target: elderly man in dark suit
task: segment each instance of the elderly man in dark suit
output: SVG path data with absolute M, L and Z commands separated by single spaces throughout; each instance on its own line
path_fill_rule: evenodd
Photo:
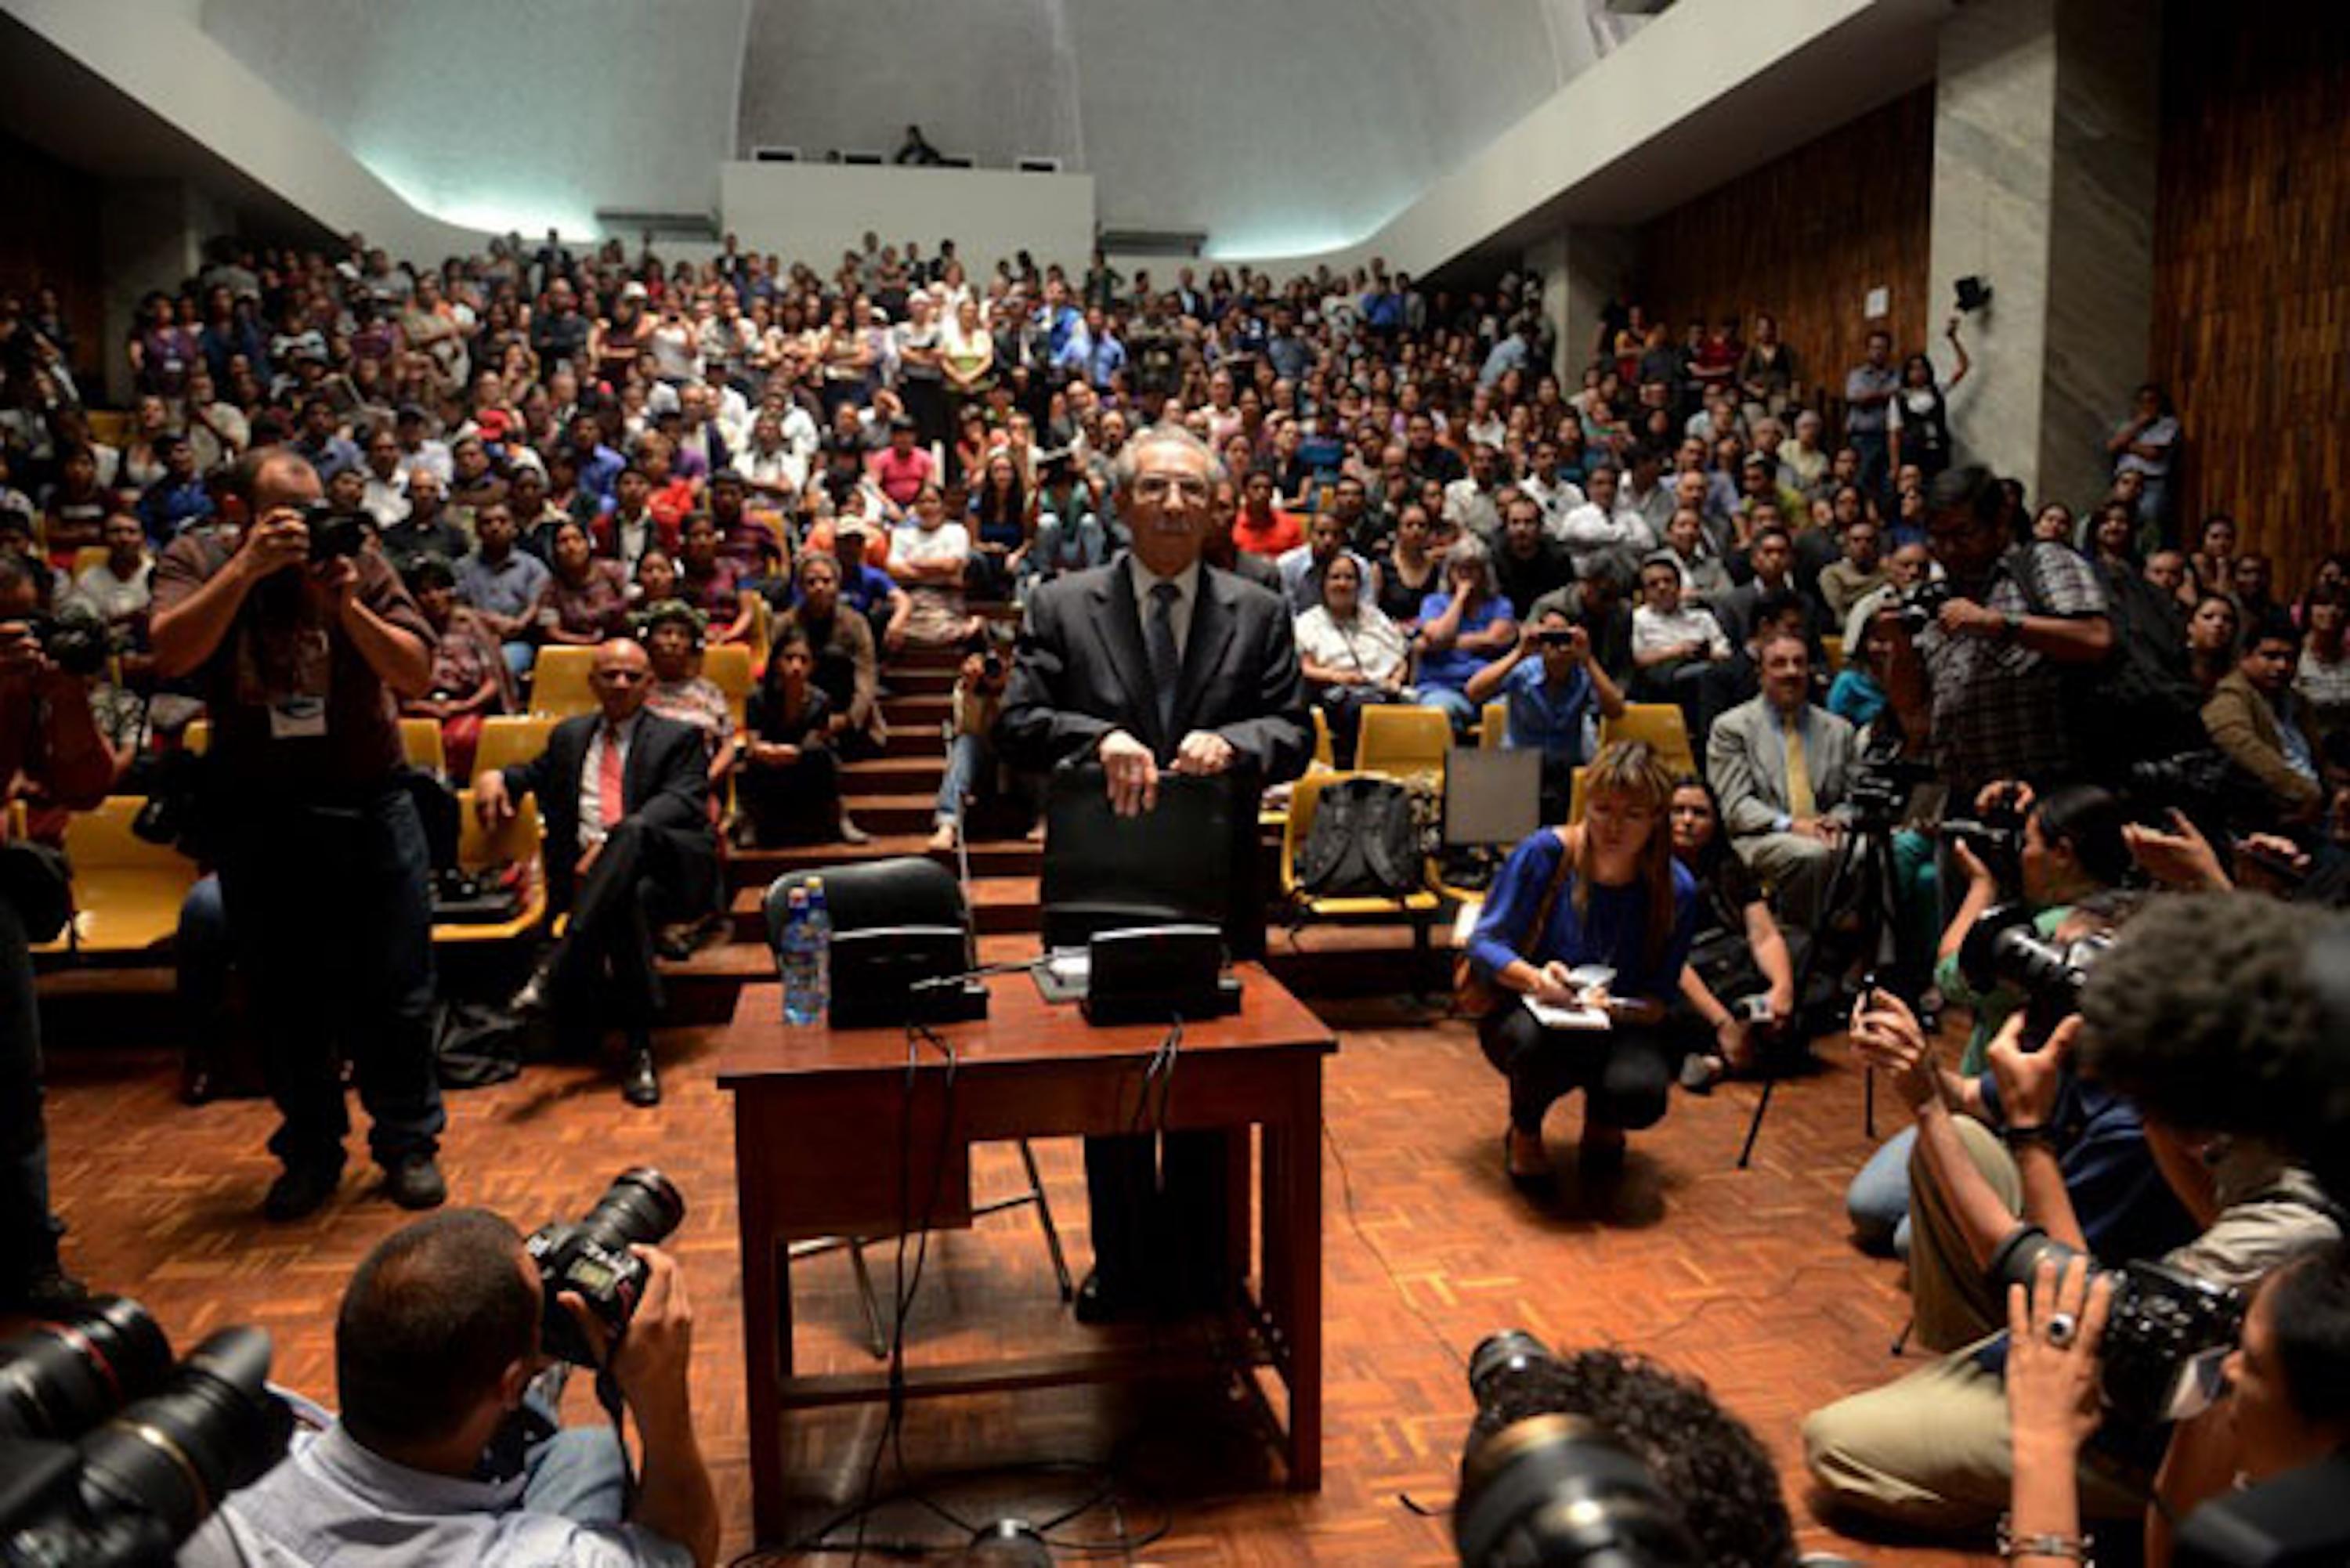
M 551 908 L 570 915 L 566 933 L 515 999 L 518 1012 L 557 1010 L 573 1020 L 606 1011 L 589 1004 L 588 991 L 602 982 L 609 1011 L 617 1013 L 627 1036 L 622 1093 L 630 1105 L 651 1106 L 660 1098 L 649 1033 L 661 1002 L 652 934 L 659 921 L 690 917 L 707 909 L 717 871 L 716 846 L 707 810 L 706 747 L 699 729 L 643 711 L 652 672 L 643 647 L 619 638 L 598 647 L 590 678 L 601 711 L 570 717 L 556 727 L 539 758 L 484 775 L 475 784 L 475 805 L 485 823 L 511 818 L 521 795 L 536 794 L 546 826 L 545 853 Z
M 1118 456 L 1118 514 L 1131 524 L 1132 550 L 1107 566 L 1059 577 L 1034 597 L 996 734 L 1000 752 L 1016 765 L 1038 768 L 1097 759 L 1114 810 L 1130 817 L 1153 809 L 1161 775 L 1233 776 L 1240 796 L 1233 845 L 1201 847 L 1232 858 L 1234 904 L 1226 924 L 1237 952 L 1262 950 L 1263 908 L 1253 874 L 1254 791 L 1300 774 L 1311 757 L 1311 732 L 1287 608 L 1277 595 L 1201 561 L 1221 470 L 1206 445 L 1180 428 L 1162 425 L 1134 437 Z M 1170 1135 L 1156 1170 L 1149 1137 L 1094 1138 L 1087 1145 L 1097 1267 L 1077 1301 L 1080 1321 L 1099 1322 L 1139 1311 L 1220 1305 L 1227 1294 L 1222 1134 Z

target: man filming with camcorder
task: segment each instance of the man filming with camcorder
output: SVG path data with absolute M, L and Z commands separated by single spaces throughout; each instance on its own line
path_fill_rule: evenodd
M 63 857 L 48 846 L 7 841 L 5 797 L 0 794 L 0 1312 L 78 1299 L 83 1290 L 60 1266 L 57 1244 L 63 1227 L 49 1210 L 39 1023 L 29 947 L 57 936 L 70 916 L 69 879 Z M 19 599 L 29 582 L 14 561 L 0 561 L 0 791 L 12 790 L 19 779 L 44 803 L 71 808 L 92 807 L 104 796 L 115 775 L 115 760 L 98 727 L 89 704 L 89 671 L 78 672 L 60 662 L 55 623 L 39 621 L 11 607 L 9 575 L 16 576 Z
M 583 1221 L 549 1225 L 526 1241 L 505 1220 L 482 1210 L 455 1210 L 421 1220 L 386 1238 L 360 1264 L 346 1290 L 335 1327 L 339 1416 L 252 1486 L 234 1493 L 180 1556 L 183 1568 L 295 1568 L 298 1564 L 467 1563 L 471 1568 L 707 1567 L 716 1559 L 720 1529 L 714 1492 L 694 1434 L 689 1373 L 692 1317 L 682 1271 L 656 1245 L 682 1218 L 682 1200 L 659 1173 L 635 1169 L 621 1176 Z M 563 1363 L 595 1366 L 613 1426 L 559 1428 L 546 1373 Z M 619 1430 L 621 1407 L 635 1419 L 640 1448 L 633 1486 Z
M 1967 1135 L 1913 1019 L 1891 999 L 1871 998 L 1854 1020 L 1855 1047 L 1887 1072 L 1918 1118 L 1921 1237 L 1930 1192 L 1939 1251 L 1955 1284 L 1972 1264 L 1976 1324 L 1984 1335 L 1892 1384 L 1818 1410 L 1805 1424 L 1806 1459 L 1815 1480 L 1838 1506 L 1912 1528 L 1963 1532 L 1988 1527 L 2008 1501 L 2011 1454 L 2001 1302 L 2009 1285 L 2033 1282 L 2040 1260 L 2089 1256 L 2113 1277 L 2102 1424 L 2082 1480 L 2081 1507 L 2094 1518 L 2136 1518 L 2144 1495 L 2125 1478 L 2152 1469 L 2171 1424 L 2208 1404 L 2216 1358 L 2236 1341 L 2246 1292 L 2298 1253 L 2340 1238 L 2339 1217 L 2308 1172 L 2265 1140 L 2212 1132 L 2207 1114 L 2230 1083 L 2241 1093 L 2310 1051 L 2317 1016 L 2296 943 L 2284 941 L 2254 900 L 2156 899 L 2098 955 L 2028 950 L 2033 940 L 2004 932 L 2008 971 L 2034 989 L 2078 997 L 2082 1017 L 2064 1017 L 2033 1050 L 2032 1008 L 2011 1016 L 1989 1053 L 2005 1138 Z M 2147 1154 L 2198 1233 L 2156 1257 L 2099 1220 L 2089 1196 L 2121 1197 L 2068 1165 L 2067 1063 L 2083 1058 L 2075 1096 L 2095 1085 L 2123 1097 L 2139 1118 Z M 2194 1058 L 2134 1038 L 2152 1028 L 2207 1043 Z M 2135 1070 L 2105 1070 L 2117 1050 Z

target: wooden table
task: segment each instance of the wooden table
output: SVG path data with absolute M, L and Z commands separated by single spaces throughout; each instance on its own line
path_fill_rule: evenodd
M 944 1057 L 925 1046 L 910 1096 L 904 1030 L 785 1026 L 778 985 L 746 987 L 721 1046 L 717 1080 L 733 1095 L 755 1538 L 772 1543 L 785 1532 L 781 1417 L 793 1408 L 887 1397 L 887 1374 L 795 1375 L 788 1247 L 794 1241 L 832 1236 L 888 1237 L 927 1210 L 933 1228 L 969 1222 L 969 1146 L 976 1142 L 1130 1131 L 1149 1063 L 1167 1031 L 1159 1025 L 1094 1028 L 1074 1006 L 1046 1004 L 1025 971 L 992 977 L 989 1017 L 938 1028 L 958 1054 L 948 1127 Z M 1319 1154 L 1322 1057 L 1336 1049 L 1331 1032 L 1256 964 L 1239 966 L 1243 1002 L 1236 1015 L 1187 1023 L 1163 1121 L 1169 1128 L 1262 1128 L 1261 1251 L 1250 1259 L 1249 1139 L 1234 1137 L 1230 1233 L 1238 1278 L 1254 1262 L 1254 1291 L 1243 1284 L 1233 1305 L 1250 1360 L 1274 1368 L 1286 1388 L 1285 1469 L 1293 1490 L 1319 1489 L 1321 1431 L 1321 1184 Z M 1169 1374 L 1164 1345 L 1147 1359 L 1135 1349 L 906 1369 L 909 1396 L 1003 1391 Z

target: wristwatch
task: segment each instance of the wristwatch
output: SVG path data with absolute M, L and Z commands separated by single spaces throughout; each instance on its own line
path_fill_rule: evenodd
M 2035 1144 L 2044 1147 L 2054 1152 L 2058 1150 L 2059 1140 L 2056 1129 L 2048 1124 L 2010 1125 L 2001 1128 L 2000 1136 L 2003 1143 L 2012 1150 Z

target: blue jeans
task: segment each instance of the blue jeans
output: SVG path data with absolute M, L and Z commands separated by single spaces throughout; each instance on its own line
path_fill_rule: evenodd
M 962 823 L 969 799 L 993 763 L 993 754 L 985 737 L 966 733 L 956 736 L 950 750 L 946 769 L 936 798 L 935 821 L 941 825 Z
M 625 1504 L 625 1474 L 618 1436 L 608 1425 L 567 1428 L 530 1450 L 525 1460 L 525 1480 L 521 1505 L 525 1511 L 561 1517 L 582 1525 L 611 1525 L 622 1521 Z
M 1421 686 L 1417 689 L 1418 701 L 1422 705 L 1433 707 L 1444 711 L 1457 734 L 1464 734 L 1476 729 L 1482 720 L 1480 706 L 1472 701 L 1461 691 L 1434 686 Z
M 1856 1239 L 1866 1251 L 1908 1258 L 1910 1245 L 1909 1193 L 1909 1167 L 1918 1134 L 1914 1127 L 1896 1134 L 1872 1154 L 1849 1184 L 1846 1202 Z
M 335 808 L 239 801 L 223 827 L 218 876 L 238 967 L 245 978 L 270 1093 L 283 1118 L 268 1147 L 285 1163 L 340 1167 L 349 1120 L 334 1048 L 338 1041 L 354 1064 L 361 1101 L 370 1116 L 370 1151 L 387 1168 L 406 1153 L 434 1153 L 446 1119 L 435 1071 L 432 1022 L 434 985 L 427 847 L 414 803 L 404 788 L 387 786 Z
M 535 644 L 520 640 L 502 643 L 502 652 L 507 668 L 517 682 L 526 680 L 533 669 L 537 649 Z

